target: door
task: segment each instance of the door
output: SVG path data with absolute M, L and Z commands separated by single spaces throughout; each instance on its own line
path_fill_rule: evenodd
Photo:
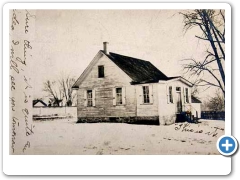
M 182 103 L 181 96 L 181 92 L 177 92 L 176 95 L 177 93 L 177 104 L 176 102 L 177 108 L 177 113 L 181 113 L 182 111 Z

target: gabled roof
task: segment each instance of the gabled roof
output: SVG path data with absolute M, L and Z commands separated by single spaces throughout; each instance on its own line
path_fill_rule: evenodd
M 88 67 L 85 70 L 75 83 L 72 88 L 79 88 L 79 86 L 83 80 L 86 76 L 90 69 L 97 60 L 97 59 L 103 55 L 107 56 L 110 60 L 116 64 L 119 68 L 129 76 L 132 81 L 131 84 L 152 83 L 156 83 L 160 81 L 160 80 L 165 81 L 173 79 L 178 77 L 173 77 L 169 78 L 152 64 L 148 61 L 143 60 L 127 56 L 114 53 L 111 52 L 107 55 L 104 51 L 100 50 Z
M 37 99 L 38 100 L 33 100 L 33 106 L 34 106 L 39 102 L 45 106 L 46 106 L 48 105 L 41 100 Z
M 193 96 L 191 96 L 191 102 L 194 103 L 202 103 L 200 100 Z
M 179 80 L 186 84 L 187 85 L 191 87 L 194 85 L 189 81 L 181 76 L 175 76 L 173 77 L 168 77 L 168 80 L 171 81 Z
M 148 83 L 157 82 L 160 80 L 168 80 L 168 77 L 153 65 L 148 61 L 143 60 L 131 57 L 118 54 L 110 52 L 109 54 L 104 54 L 110 59 L 121 69 L 132 79 L 132 84 L 139 83 Z

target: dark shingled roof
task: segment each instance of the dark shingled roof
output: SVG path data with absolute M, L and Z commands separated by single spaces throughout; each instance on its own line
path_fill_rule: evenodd
M 191 96 L 192 103 L 202 103 L 200 100 L 193 96 Z
M 104 54 L 107 56 L 121 69 L 133 80 L 132 82 L 133 84 L 140 83 L 150 83 L 157 82 L 160 80 L 168 80 L 168 77 L 164 74 L 158 69 L 148 61 L 143 60 L 118 54 L 110 52 L 109 54 Z
M 172 77 L 168 77 L 168 80 L 179 78 L 181 78 L 181 76 L 176 76 Z

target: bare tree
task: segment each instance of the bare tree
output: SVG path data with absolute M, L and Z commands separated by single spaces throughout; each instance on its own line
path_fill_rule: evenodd
M 76 96 L 71 88 L 75 81 L 75 79 L 69 76 L 66 77 L 62 76 L 61 78 L 56 81 L 52 81 L 48 80 L 45 82 L 44 81 L 44 86 L 43 91 L 47 92 L 49 97 L 50 97 L 52 102 L 50 102 L 56 106 L 60 106 L 60 101 L 61 103 L 64 99 L 65 101 L 65 106 L 72 106 L 72 104 Z
M 72 106 L 73 100 L 74 100 L 76 96 L 77 95 L 73 93 L 73 91 L 72 87 L 75 82 L 75 79 L 70 77 L 70 76 L 65 77 L 67 78 L 62 77 L 59 81 L 59 82 L 61 89 L 61 90 L 63 94 L 63 98 L 65 98 L 66 104 L 66 106 Z
M 198 97 L 199 91 L 198 86 L 194 86 L 192 87 L 191 96 Z
M 43 91 L 47 92 L 49 97 L 51 98 L 49 103 L 51 104 L 49 105 L 54 104 L 54 106 L 60 106 L 60 103 L 63 97 L 62 91 L 61 91 L 59 86 L 58 85 L 56 81 L 52 81 L 48 80 L 45 83 L 44 81 L 44 86 Z
M 189 61 L 189 62 L 183 66 L 185 71 L 193 76 L 195 76 L 195 80 L 194 84 L 197 86 L 205 86 L 208 88 L 212 86 L 220 88 L 225 96 L 225 74 L 223 66 L 225 59 L 225 15 L 223 10 L 201 10 L 195 9 L 197 10 L 192 10 L 179 13 L 183 16 L 184 22 L 184 26 L 186 31 L 194 27 L 198 27 L 202 34 L 201 36 L 197 35 L 195 36 L 200 40 L 209 42 L 210 48 L 207 49 L 205 59 L 200 60 L 196 60 L 192 58 L 190 59 L 185 59 Z M 214 81 L 209 81 L 209 79 L 204 78 L 204 73 L 206 73 L 212 77 Z M 217 65 L 217 69 L 213 67 Z
M 216 92 L 215 97 L 212 97 L 207 104 L 208 109 L 214 111 L 224 111 L 225 108 L 224 97 L 219 94 L 219 92 Z

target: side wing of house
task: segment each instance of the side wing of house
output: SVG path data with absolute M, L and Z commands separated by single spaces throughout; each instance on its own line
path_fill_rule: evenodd
M 78 106 L 77 109 L 78 113 L 78 117 L 84 119 L 89 122 L 98 118 L 98 121 L 104 120 L 105 117 L 131 117 L 136 115 L 136 106 L 135 91 L 135 87 L 130 84 L 131 80 L 122 70 L 105 55 L 100 51 L 99 52 L 88 68 L 86 70 L 84 76 L 80 77 L 81 81 L 77 82 L 79 88 L 77 94 L 77 101 Z
M 158 91 L 158 96 L 159 96 L 158 100 L 159 104 L 158 108 L 159 118 L 160 124 L 170 124 L 175 123 L 176 119 L 176 115 L 181 113 L 182 112 L 191 111 L 191 92 L 192 88 L 190 84 L 180 78 L 179 79 L 167 81 L 165 82 L 159 82 Z

